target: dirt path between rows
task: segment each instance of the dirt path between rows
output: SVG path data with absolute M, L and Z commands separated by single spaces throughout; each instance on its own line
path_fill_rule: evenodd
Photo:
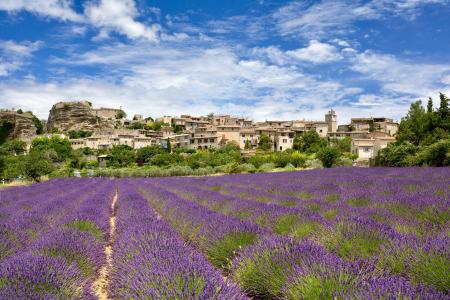
M 107 287 L 109 282 L 108 277 L 113 264 L 112 257 L 113 250 L 112 249 L 112 244 L 114 240 L 116 226 L 115 205 L 117 201 L 118 196 L 118 192 L 116 191 L 111 204 L 112 213 L 109 219 L 109 224 L 110 230 L 109 235 L 109 239 L 104 249 L 104 252 L 106 256 L 106 261 L 105 265 L 101 267 L 97 278 L 92 285 L 92 289 L 99 300 L 105 300 L 110 299 L 108 296 Z

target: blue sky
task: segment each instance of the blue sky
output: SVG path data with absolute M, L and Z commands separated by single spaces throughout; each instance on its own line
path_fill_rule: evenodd
M 406 112 L 412 101 L 433 96 L 436 104 L 439 91 L 450 95 L 450 0 L 351 0 L 296 1 L 254 0 L 170 0 L 0 0 L 0 107 L 32 110 L 44 119 L 54 102 L 67 100 L 90 100 L 95 106 L 122 107 L 130 114 L 138 113 L 150 116 L 189 114 L 226 113 L 258 120 L 273 119 L 321 119 L 330 106 L 337 111 L 339 124 L 347 122 L 351 116 L 387 116 L 399 120 Z

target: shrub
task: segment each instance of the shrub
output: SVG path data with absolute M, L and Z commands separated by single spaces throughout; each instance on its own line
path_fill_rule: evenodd
M 267 172 L 272 171 L 276 167 L 274 163 L 265 163 L 258 168 L 258 169 L 263 172 Z
M 325 147 L 327 148 L 323 148 L 317 152 L 317 158 L 321 161 L 323 166 L 326 168 L 330 168 L 334 165 L 335 165 L 340 155 L 340 153 L 338 149 L 333 147 Z
M 306 160 L 305 165 L 307 168 L 318 169 L 323 167 L 321 161 L 317 159 L 308 159 L 310 160 Z

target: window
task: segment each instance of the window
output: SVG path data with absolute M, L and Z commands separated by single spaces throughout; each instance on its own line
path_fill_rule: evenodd
M 211 138 L 210 141 L 210 143 L 214 143 L 214 139 Z
M 370 152 L 370 148 L 368 147 L 363 147 L 363 151 L 366 152 Z
M 283 139 L 283 143 L 287 143 L 287 139 Z
M 280 151 L 284 150 L 283 149 L 281 145 L 280 147 Z
M 320 129 L 319 132 L 322 133 L 323 131 L 324 130 Z

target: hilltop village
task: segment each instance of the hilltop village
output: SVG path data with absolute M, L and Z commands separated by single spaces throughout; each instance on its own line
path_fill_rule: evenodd
M 383 117 L 369 118 L 352 118 L 349 125 L 337 125 L 337 113 L 333 109 L 326 113 L 323 120 L 291 120 L 287 121 L 273 120 L 258 122 L 228 115 L 193 116 L 189 115 L 173 116 L 166 116 L 155 119 L 138 115 L 128 118 L 126 113 L 120 108 L 94 108 L 91 102 L 85 101 L 57 102 L 51 109 L 47 120 L 41 133 L 50 136 L 57 135 L 64 138 L 68 138 L 73 149 L 87 148 L 96 149 L 108 149 L 118 145 L 126 145 L 136 149 L 149 146 L 159 146 L 163 148 L 214 149 L 232 143 L 239 146 L 242 155 L 251 156 L 254 152 L 263 136 L 270 138 L 270 150 L 277 152 L 293 148 L 295 137 L 311 130 L 315 131 L 321 138 L 336 139 L 351 138 L 351 152 L 358 156 L 358 161 L 367 161 L 374 158 L 380 149 L 384 148 L 390 143 L 394 141 L 399 125 L 391 119 Z M 11 135 L 26 142 L 29 146 L 39 130 L 35 130 L 32 113 L 10 110 L 2 110 L 0 114 L 0 120 L 7 120 L 12 123 L 13 129 Z

